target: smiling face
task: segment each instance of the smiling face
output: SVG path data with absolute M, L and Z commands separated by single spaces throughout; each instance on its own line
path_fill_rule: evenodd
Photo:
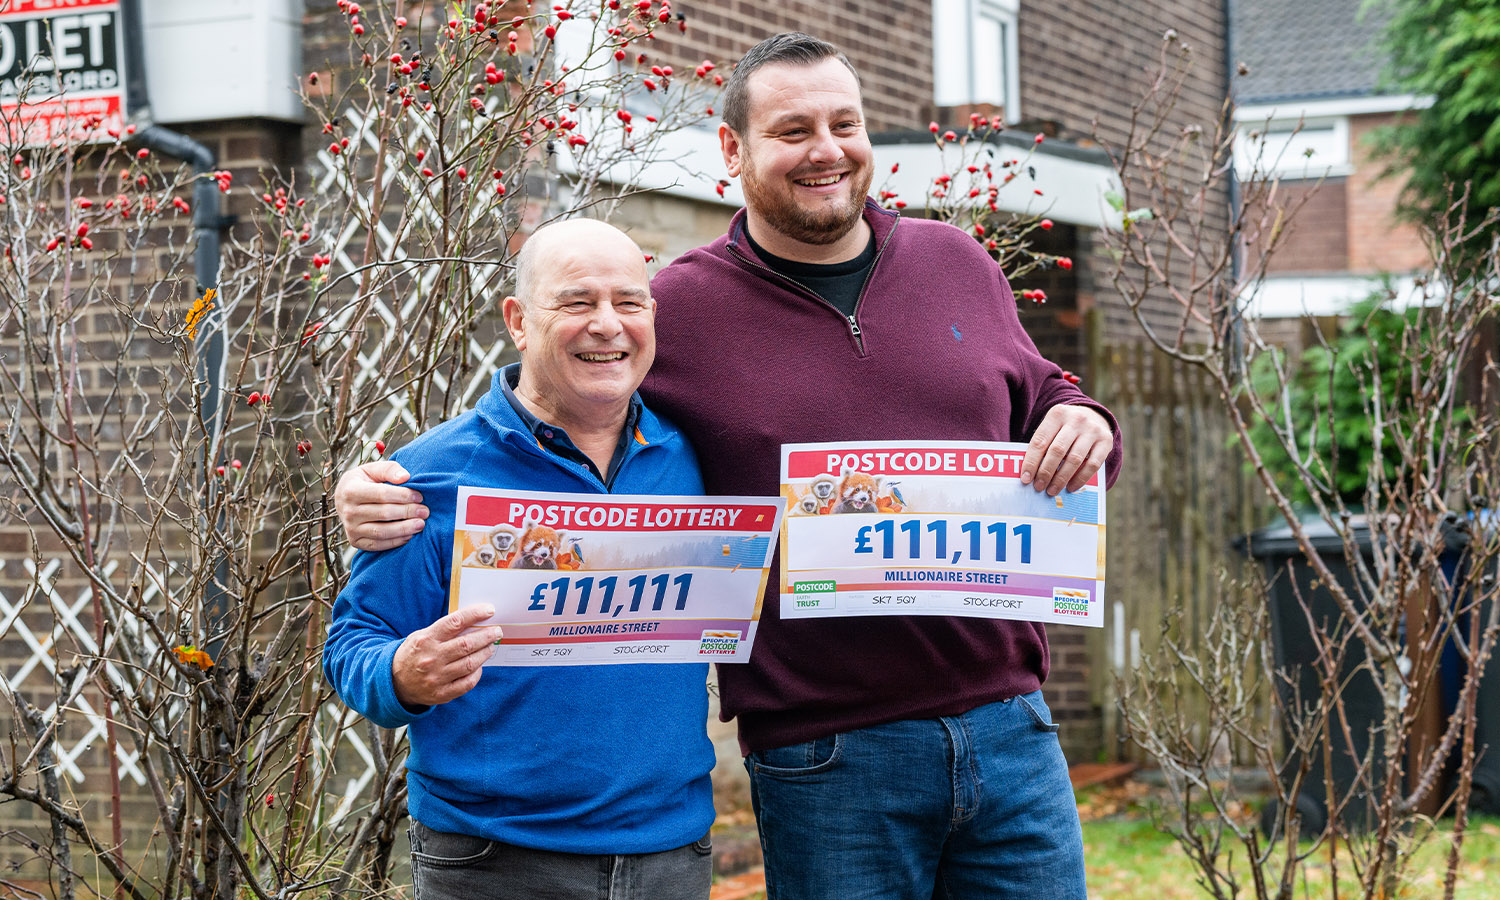
M 570 430 L 572 426 L 599 427 L 620 416 L 654 360 L 654 301 L 650 296 L 643 255 L 634 242 L 612 226 L 589 220 L 572 220 L 537 230 L 528 265 L 531 275 L 518 289 L 530 296 L 507 298 L 504 305 L 506 322 L 523 362 L 517 393 L 526 404 L 540 408 L 539 418 Z
M 852 72 L 836 58 L 829 58 L 810 65 L 772 63 L 757 69 L 748 80 L 749 114 L 743 135 L 722 124 L 719 135 L 729 175 L 741 177 L 752 236 L 774 254 L 807 261 L 850 259 L 862 250 L 869 236 L 861 215 L 873 176 L 873 152 L 864 126 L 859 88 Z

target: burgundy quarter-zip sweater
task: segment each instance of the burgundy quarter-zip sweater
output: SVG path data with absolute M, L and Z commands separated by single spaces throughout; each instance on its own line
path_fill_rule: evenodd
M 650 407 L 674 420 L 695 444 L 709 494 L 766 496 L 779 493 L 780 445 L 794 442 L 879 440 L 1027 440 L 1052 405 L 1081 404 L 1097 409 L 1115 426 L 1115 445 L 1105 465 L 1110 484 L 1118 475 L 1124 446 L 1112 415 L 1062 378 L 1061 370 L 1040 355 L 1019 321 L 1013 293 L 995 263 L 972 238 L 952 226 L 928 220 L 904 219 L 867 201 L 864 217 L 873 229 L 878 255 L 852 317 L 764 265 L 747 242 L 744 211 L 735 217 L 727 235 L 679 258 L 654 278 L 658 353 L 641 391 Z M 779 572 L 772 572 L 753 655 L 746 665 L 719 665 L 722 715 L 739 717 L 740 743 L 748 753 L 896 720 L 959 714 L 977 706 L 1034 690 L 1045 680 L 1049 665 L 1046 635 L 1042 624 L 963 617 L 913 616 L 780 620 L 778 602 Z

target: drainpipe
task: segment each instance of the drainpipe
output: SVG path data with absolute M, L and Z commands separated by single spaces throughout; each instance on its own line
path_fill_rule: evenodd
M 192 165 L 196 177 L 193 184 L 194 267 L 198 297 L 218 285 L 222 230 L 233 223 L 233 218 L 219 215 L 218 186 L 210 176 L 217 166 L 213 150 L 188 136 L 153 123 L 146 78 L 143 22 L 141 0 L 120 0 L 125 46 L 127 112 L 137 129 L 130 139 L 132 143 Z M 220 410 L 223 390 L 225 357 L 224 318 L 217 312 L 210 312 L 196 338 L 197 378 L 206 385 L 201 415 L 208 446 L 217 448 L 223 424 Z M 227 557 L 221 556 L 215 564 L 215 578 L 204 588 L 208 635 L 214 635 L 229 609 Z M 201 483 L 207 485 L 206 504 L 213 505 L 218 482 L 203 471 Z M 214 640 L 206 650 L 213 657 L 218 658 L 221 641 Z
M 1234 19 L 1236 0 L 1222 0 L 1222 13 L 1224 18 L 1225 60 L 1225 97 L 1230 101 L 1225 107 L 1226 125 L 1231 128 L 1236 127 L 1233 115 L 1234 81 L 1238 73 L 1237 62 L 1235 58 L 1235 36 Z M 1229 347 L 1228 370 L 1233 373 L 1243 375 L 1246 363 L 1243 342 L 1244 329 L 1239 310 L 1239 298 L 1235 298 L 1224 338 Z M 1228 171 L 1229 216 L 1237 216 L 1241 200 L 1241 191 L 1232 157 Z M 1244 245 L 1240 243 L 1231 249 L 1231 278 L 1237 284 L 1243 267 Z

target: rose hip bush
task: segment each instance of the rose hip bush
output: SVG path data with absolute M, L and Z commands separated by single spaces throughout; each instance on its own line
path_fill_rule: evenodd
M 8 670 L 0 686 L 0 809 L 30 808 L 38 829 L 0 830 L 0 839 L 29 857 L 17 874 L 66 899 L 89 889 L 140 898 L 287 897 L 306 890 L 378 892 L 388 889 L 392 847 L 405 812 L 402 738 L 345 712 L 322 682 L 318 654 L 331 604 L 346 578 L 347 551 L 335 530 L 330 494 L 337 473 L 469 405 L 507 348 L 493 306 L 508 291 L 519 235 L 554 217 L 608 214 L 661 152 L 663 137 L 708 116 L 721 77 L 711 60 L 680 73 L 652 58 L 657 41 L 682 27 L 669 2 L 390 6 L 339 1 L 336 24 L 347 31 L 347 55 L 300 76 L 319 148 L 308 172 L 194 172 L 139 145 L 139 131 L 92 132 L 96 142 L 7 147 L 0 179 L 0 406 L 0 522 L 26 534 L 32 566 L 7 566 L 0 636 L 10 646 L 45 637 L 24 678 Z M 225 234 L 217 283 L 196 283 L 193 188 L 202 178 L 240 217 Z M 99 766 L 86 785 L 69 783 L 75 757 L 97 743 Z

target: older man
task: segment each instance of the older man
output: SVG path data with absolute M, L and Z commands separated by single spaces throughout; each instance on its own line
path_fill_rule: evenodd
M 679 431 L 644 408 L 634 392 L 654 359 L 654 312 L 641 251 L 628 237 L 604 223 L 576 220 L 539 229 L 520 254 L 516 294 L 504 300 L 504 317 L 522 362 L 501 371 L 475 409 L 422 435 L 395 455 L 431 508 L 430 528 L 402 548 L 356 556 L 350 581 L 337 600 L 323 662 L 330 681 L 347 703 L 380 726 L 409 728 L 408 780 L 414 889 L 427 900 L 489 898 L 594 898 L 704 900 L 709 888 L 712 747 L 705 733 L 707 668 L 705 664 L 484 668 L 500 629 L 479 626 L 494 610 L 469 607 L 447 616 L 456 494 L 459 485 L 566 492 L 696 494 L 703 492 L 693 453 Z
M 741 177 L 747 206 L 718 241 L 680 257 L 656 277 L 662 355 L 641 390 L 681 423 L 700 454 L 709 494 L 764 494 L 778 489 L 781 443 L 892 439 L 1029 440 L 1021 478 L 1051 495 L 1083 486 L 1107 459 L 1109 477 L 1117 476 L 1123 448 L 1112 418 L 1041 357 L 1020 324 L 1011 288 L 976 241 L 944 223 L 899 217 L 867 200 L 874 167 L 857 76 L 838 48 L 806 35 L 780 34 L 744 55 L 725 88 L 721 144 L 729 175 Z M 723 714 L 737 717 L 765 854 L 768 893 L 771 900 L 1085 897 L 1081 834 L 1065 763 L 1040 688 L 1050 666 L 1045 631 L 1040 624 L 978 618 L 926 616 L 781 620 L 775 596 L 768 596 L 751 661 L 719 668 Z M 402 477 L 389 467 L 346 473 L 338 498 L 351 539 L 363 547 L 396 543 L 420 528 L 420 493 L 371 482 Z

